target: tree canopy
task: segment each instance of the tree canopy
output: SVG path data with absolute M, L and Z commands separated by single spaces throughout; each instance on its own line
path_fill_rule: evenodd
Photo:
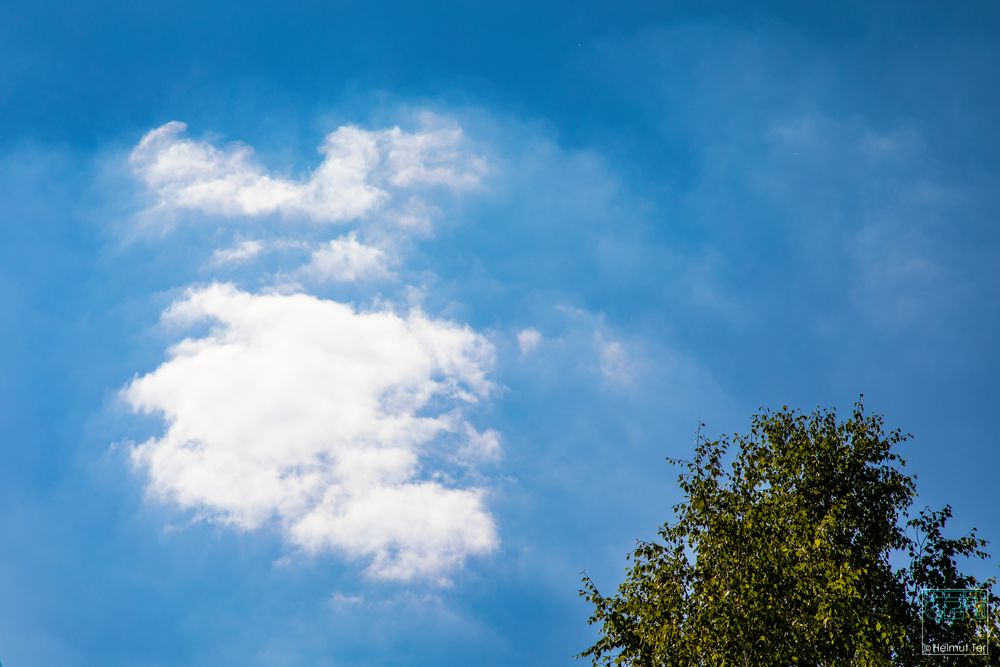
M 654 667 L 670 665 L 838 665 L 1000 664 L 996 617 L 995 577 L 980 582 L 960 569 L 967 558 L 987 559 L 986 543 L 975 531 L 958 538 L 945 537 L 951 507 L 911 512 L 917 488 L 897 450 L 909 437 L 898 430 L 886 431 L 882 415 L 866 413 L 860 398 L 848 419 L 839 422 L 835 411 L 820 409 L 808 415 L 785 407 L 778 411 L 763 410 L 752 418 L 750 433 L 709 440 L 700 429 L 692 460 L 667 459 L 681 468 L 679 483 L 684 499 L 673 508 L 673 518 L 661 526 L 658 540 L 637 542 L 626 578 L 614 595 L 604 596 L 586 574 L 580 594 L 594 606 L 589 622 L 599 627 L 598 641 L 580 654 L 597 664 Z M 977 605 L 960 613 L 936 613 L 930 593 L 938 589 L 986 589 L 978 598 L 959 593 L 955 599 Z M 925 656 L 925 650 L 963 639 L 976 646 L 988 646 L 988 657 Z

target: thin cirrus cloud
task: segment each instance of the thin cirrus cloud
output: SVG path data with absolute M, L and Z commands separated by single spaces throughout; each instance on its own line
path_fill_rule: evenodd
M 390 312 L 359 312 L 347 305 L 306 295 L 256 295 L 222 283 L 191 291 L 163 314 L 166 321 L 185 327 L 208 321 L 216 325 L 207 336 L 181 340 L 158 368 L 126 385 L 122 395 L 134 411 L 163 415 L 166 432 L 132 448 L 133 462 L 147 472 L 152 493 L 214 521 L 250 531 L 275 518 L 290 544 L 310 554 L 331 551 L 369 560 L 368 574 L 381 579 L 443 579 L 469 556 L 489 553 L 499 544 L 495 524 L 485 505 L 483 488 L 452 488 L 420 476 L 420 453 L 449 434 L 456 435 L 455 457 L 472 447 L 491 454 L 500 446 L 495 432 L 478 433 L 462 415 L 462 407 L 489 396 L 493 349 L 486 339 L 469 329 L 413 312 L 404 317 Z
M 600 370 L 605 379 L 613 383 L 625 385 L 631 382 L 634 369 L 632 360 L 623 342 L 619 340 L 605 339 L 602 335 L 598 335 L 596 341 L 598 352 Z
M 259 240 L 242 241 L 230 247 L 216 249 L 212 254 L 209 261 L 212 266 L 243 263 L 258 257 L 264 249 L 264 243 Z
M 368 310 L 307 294 L 297 283 L 291 293 L 256 293 L 217 280 L 191 289 L 162 314 L 164 322 L 187 330 L 209 324 L 209 333 L 185 338 L 170 348 L 159 367 L 130 381 L 120 393 L 133 412 L 162 416 L 164 432 L 132 448 L 132 463 L 147 476 L 149 494 L 204 519 L 246 531 L 277 524 L 288 544 L 306 554 L 334 553 L 366 564 L 370 577 L 391 580 L 423 579 L 442 583 L 470 557 L 488 554 L 499 546 L 498 528 L 486 505 L 487 489 L 477 467 L 501 458 L 501 436 L 494 429 L 477 430 L 468 417 L 469 407 L 490 397 L 494 349 L 486 338 L 465 326 L 427 316 L 418 309 L 401 315 L 383 304 Z M 427 215 L 434 209 L 413 192 L 431 186 L 466 192 L 487 172 L 483 160 L 466 149 L 462 129 L 439 118 L 424 117 L 423 129 L 411 133 L 395 128 L 373 131 L 346 125 L 329 134 L 322 145 L 323 162 L 307 177 L 297 180 L 269 173 L 245 145 L 220 146 L 186 137 L 184 123 L 172 122 L 146 133 L 128 158 L 134 173 L 157 203 L 145 213 L 154 219 L 184 208 L 202 213 L 206 224 L 261 216 L 268 225 L 275 215 L 317 223 L 368 222 L 398 194 L 402 201 L 394 209 Z M 310 250 L 308 260 L 287 276 L 315 283 L 370 280 L 391 276 L 387 251 L 358 241 L 356 232 L 317 242 L 316 230 L 283 226 L 281 231 L 258 230 L 263 238 L 222 246 L 209 257 L 207 270 L 247 262 L 270 250 Z
M 372 131 L 347 124 L 328 134 L 320 148 L 324 160 L 305 178 L 297 179 L 271 174 L 255 159 L 253 149 L 241 144 L 219 147 L 207 141 L 186 138 L 187 125 L 175 120 L 147 133 L 130 154 L 130 167 L 157 201 L 153 211 L 162 212 L 186 209 L 223 217 L 250 217 L 277 214 L 326 224 L 355 220 L 383 207 L 396 193 L 433 186 L 461 191 L 476 186 L 487 169 L 484 159 L 465 150 L 463 130 L 459 127 L 425 115 L 426 128 L 413 133 L 394 128 Z

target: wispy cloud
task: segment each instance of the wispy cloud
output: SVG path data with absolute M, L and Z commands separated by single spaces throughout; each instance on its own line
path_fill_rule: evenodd
M 623 342 L 619 340 L 609 340 L 598 334 L 596 342 L 601 373 L 607 381 L 618 384 L 627 384 L 632 380 L 633 372 L 633 362 Z
M 625 340 L 618 331 L 607 324 L 603 313 L 595 313 L 582 308 L 559 305 L 554 309 L 563 315 L 572 326 L 567 332 L 566 340 L 571 340 L 573 346 L 590 359 L 584 365 L 593 376 L 600 378 L 602 383 L 620 388 L 632 385 L 640 370 L 632 343 Z
M 311 254 L 309 262 L 298 272 L 303 276 L 320 282 L 331 281 L 355 281 L 382 278 L 389 276 L 388 260 L 385 252 L 378 248 L 358 242 L 353 233 L 328 242 Z
M 533 328 L 527 328 L 518 332 L 517 337 L 518 345 L 522 354 L 528 354 L 538 347 L 542 340 L 542 334 L 537 330 Z
M 219 266 L 229 264 L 235 264 L 247 261 L 259 256 L 264 249 L 264 243 L 259 240 L 246 240 L 238 243 L 230 247 L 217 249 L 212 254 L 209 261 L 210 265 L 215 266 Z

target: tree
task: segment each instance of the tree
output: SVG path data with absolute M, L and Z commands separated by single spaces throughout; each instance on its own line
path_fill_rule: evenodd
M 659 540 L 637 544 L 627 576 L 614 595 L 605 597 L 585 573 L 580 594 L 594 606 L 589 623 L 599 626 L 599 639 L 577 657 L 592 658 L 593 664 L 650 667 L 673 665 L 839 665 L 1000 664 L 996 617 L 998 598 L 993 592 L 995 577 L 982 582 L 959 571 L 961 558 L 989 558 L 976 532 L 954 540 L 943 536 L 951 508 L 908 515 L 916 495 L 915 482 L 896 450 L 909 437 L 896 430 L 886 433 L 881 415 L 866 414 L 860 398 L 848 420 L 839 422 L 834 410 L 818 410 L 808 415 L 784 407 L 779 411 L 761 411 L 753 417 L 750 434 L 708 440 L 700 428 L 692 461 L 667 459 L 682 469 L 678 482 L 685 499 L 674 507 L 674 518 L 659 529 Z M 992 631 L 976 614 L 956 621 L 931 614 L 920 594 L 927 589 L 962 589 L 987 588 L 984 604 L 992 609 Z M 989 658 L 922 657 L 921 637 L 935 641 L 974 636 L 989 643 Z

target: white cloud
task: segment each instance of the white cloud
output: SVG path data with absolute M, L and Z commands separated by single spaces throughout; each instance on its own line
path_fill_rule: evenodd
M 331 551 L 369 560 L 368 573 L 377 578 L 443 580 L 469 556 L 489 553 L 497 547 L 498 536 L 481 488 L 454 488 L 427 479 L 420 454 L 457 436 L 469 447 L 479 447 L 469 433 L 490 440 L 490 431 L 480 435 L 462 418 L 461 405 L 485 398 L 493 386 L 486 376 L 493 363 L 493 347 L 475 331 L 413 312 L 404 317 L 387 311 L 358 312 L 350 306 L 305 295 L 260 295 L 217 284 L 190 292 L 164 312 L 164 320 L 186 327 L 207 321 L 215 327 L 203 337 L 185 339 L 171 348 L 168 359 L 156 370 L 135 379 L 121 391 L 133 411 L 163 415 L 166 432 L 133 448 L 133 462 L 148 474 L 150 492 L 208 519 L 249 531 L 275 519 L 292 545 L 310 554 Z
M 517 342 L 523 355 L 531 352 L 541 343 L 542 337 L 541 333 L 537 330 L 533 328 L 527 328 L 517 333 Z
M 354 281 L 381 278 L 389 275 L 385 252 L 381 249 L 358 242 L 354 233 L 346 236 L 330 241 L 311 254 L 310 261 L 300 270 L 303 275 L 318 281 Z
M 462 129 L 455 125 L 431 126 L 410 134 L 397 127 L 373 132 L 353 126 L 343 126 L 328 135 L 320 149 L 323 161 L 306 179 L 294 179 L 270 174 L 254 158 L 252 147 L 238 144 L 220 148 L 208 142 L 185 138 L 186 124 L 174 120 L 146 134 L 132 152 L 129 160 L 135 174 L 157 198 L 157 210 L 188 209 L 225 217 L 275 215 L 306 218 L 320 223 L 354 220 L 382 207 L 395 190 L 434 185 L 459 190 L 475 186 L 486 170 L 484 159 L 466 152 Z
M 400 227 L 422 232 L 426 232 L 430 230 L 433 217 L 441 211 L 421 198 L 415 196 L 409 198 L 391 217 Z
M 470 425 L 466 425 L 465 431 L 466 439 L 466 444 L 462 446 L 459 452 L 458 460 L 467 465 L 490 461 L 497 461 L 502 455 L 501 434 L 495 430 L 489 429 L 483 432 L 478 432 Z
M 592 370 L 598 371 L 605 382 L 625 386 L 633 385 L 637 375 L 637 366 L 634 359 L 638 350 L 645 346 L 634 338 L 628 344 L 613 333 L 606 323 L 603 314 L 591 312 L 585 309 L 558 304 L 555 309 L 575 322 L 578 331 L 570 336 L 577 339 L 575 345 L 585 346 L 589 354 L 596 354 L 596 367 L 589 365 Z M 580 327 L 586 333 L 581 337 Z
M 380 137 L 385 147 L 390 183 L 400 187 L 409 187 L 415 185 L 441 185 L 456 189 L 475 187 L 485 170 L 485 163 L 482 158 L 465 154 L 460 150 L 463 140 L 463 131 L 458 127 L 453 125 L 412 134 L 403 132 L 397 127 L 381 132 Z
M 209 260 L 210 264 L 216 266 L 245 262 L 260 255 L 264 248 L 264 243 L 259 240 L 246 240 L 238 243 L 228 248 L 224 248 L 215 250 Z

